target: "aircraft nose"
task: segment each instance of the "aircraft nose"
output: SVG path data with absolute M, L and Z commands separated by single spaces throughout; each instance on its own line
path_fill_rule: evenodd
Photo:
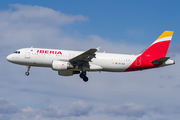
M 9 61 L 11 61 L 12 58 L 11 55 L 9 55 L 5 58 Z
M 10 56 L 9 55 L 5 58 L 9 61 L 10 60 Z

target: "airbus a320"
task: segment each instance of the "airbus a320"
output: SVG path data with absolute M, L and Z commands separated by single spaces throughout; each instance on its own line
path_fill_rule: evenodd
M 136 55 L 119 54 L 105 53 L 97 52 L 99 48 L 93 48 L 86 51 L 78 51 L 64 50 L 52 49 L 36 48 L 30 47 L 32 48 L 25 48 L 16 50 L 15 52 L 7 56 L 8 61 L 16 64 L 23 65 L 27 66 L 27 72 L 25 73 L 28 77 L 30 69 L 31 66 L 43 67 L 47 67 L 51 68 L 56 71 L 58 71 L 58 74 L 62 76 L 71 76 L 75 74 L 79 74 L 80 78 L 81 78 L 86 82 L 88 81 L 87 72 L 96 71 L 119 72 L 125 72 L 142 70 L 160 67 L 171 65 L 176 63 L 174 61 L 169 59 L 171 57 L 166 57 L 167 52 L 173 35 L 173 31 L 164 31 L 143 53 Z

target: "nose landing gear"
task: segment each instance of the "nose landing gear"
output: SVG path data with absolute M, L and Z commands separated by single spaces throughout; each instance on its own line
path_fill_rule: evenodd
M 25 75 L 27 75 L 28 77 L 30 69 L 31 66 L 27 66 L 28 68 L 26 73 L 25 71 Z
M 83 82 L 87 82 L 88 81 L 88 77 L 86 76 L 86 72 L 81 72 L 79 76 L 81 77 L 79 78 L 81 78 L 85 81 Z

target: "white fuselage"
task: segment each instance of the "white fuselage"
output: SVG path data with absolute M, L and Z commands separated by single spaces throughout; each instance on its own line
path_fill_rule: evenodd
M 47 67 L 52 67 L 52 63 L 54 60 L 69 61 L 70 59 L 83 53 L 83 51 L 79 51 L 61 50 L 51 49 L 33 48 L 25 48 L 23 49 L 19 49 L 20 53 L 19 54 L 17 53 L 10 54 L 7 58 L 7 60 L 13 63 L 17 64 L 30 66 Z M 83 70 L 88 71 L 103 71 L 118 72 L 122 72 L 126 70 L 135 60 L 138 56 L 139 55 L 132 55 L 120 54 L 102 53 L 96 52 L 96 56 L 89 62 L 90 67 L 86 67 L 84 66 Z M 41 50 L 43 50 L 43 52 L 38 52 Z M 58 52 L 59 51 L 62 53 L 58 54 Z M 50 52 L 51 50 L 51 54 Z M 56 51 L 56 55 L 55 53 Z

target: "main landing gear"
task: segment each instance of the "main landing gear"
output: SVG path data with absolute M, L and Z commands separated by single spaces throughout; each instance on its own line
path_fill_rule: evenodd
M 79 76 L 81 77 L 79 78 L 81 78 L 85 81 L 83 82 L 87 82 L 88 81 L 88 77 L 86 76 L 86 72 L 81 72 Z
M 27 66 L 28 68 L 26 73 L 25 71 L 25 75 L 27 75 L 28 77 L 30 69 L 31 66 Z

